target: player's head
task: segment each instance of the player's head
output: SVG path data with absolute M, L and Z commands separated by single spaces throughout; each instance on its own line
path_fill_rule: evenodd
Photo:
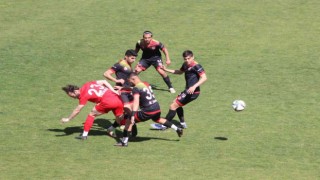
M 129 76 L 128 80 L 131 84 L 132 85 L 134 86 L 135 85 L 141 81 L 137 73 L 136 72 L 132 72 Z
M 73 98 L 78 98 L 80 94 L 79 91 L 79 87 L 75 85 L 69 85 L 71 84 L 67 85 L 64 87 L 62 87 L 62 90 L 66 92 L 67 95 Z
M 152 39 L 153 35 L 151 31 L 144 31 L 143 34 L 143 39 L 145 43 L 149 44 Z
M 127 60 L 127 62 L 131 64 L 136 60 L 137 54 L 135 51 L 136 50 L 130 49 L 128 49 L 125 53 L 125 60 Z
M 183 52 L 182 55 L 185 62 L 187 62 L 187 64 L 189 64 L 193 62 L 194 60 L 194 56 L 192 51 L 191 50 L 187 50 Z

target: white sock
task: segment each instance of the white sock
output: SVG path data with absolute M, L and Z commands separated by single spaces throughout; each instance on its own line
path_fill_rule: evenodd
M 88 131 L 83 131 L 82 136 L 88 136 Z
M 128 143 L 128 137 L 123 137 L 122 141 L 124 142 L 122 143 Z
M 178 129 L 177 126 L 176 127 L 173 123 L 171 127 L 171 128 L 175 130 L 176 131 Z
M 112 126 L 111 126 L 106 130 L 111 131 L 113 131 L 114 127 Z

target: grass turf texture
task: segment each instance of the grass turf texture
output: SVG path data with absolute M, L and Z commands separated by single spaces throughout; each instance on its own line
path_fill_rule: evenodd
M 207 0 L 193 1 L 189 0 L 179 1 L 107 1 L 62 0 L 58 1 L 11 1 L 5 0 L 0 2 L 0 77 L 1 156 L 0 167 L 1 179 L 136 179 L 319 179 L 320 153 L 318 95 L 320 73 L 319 48 L 320 6 L 317 0 L 251 1 L 213 1 Z M 134 48 L 135 43 L 141 36 L 144 30 L 154 31 L 154 38 L 159 40 L 167 46 L 172 60 L 172 68 L 179 69 L 182 62 L 181 53 L 186 49 L 193 50 L 197 59 L 204 67 L 209 79 L 202 87 L 202 94 L 198 100 L 185 107 L 185 115 L 189 127 L 179 142 L 175 131 L 149 131 L 151 121 L 139 124 L 139 142 L 131 142 L 128 148 L 118 148 L 111 146 L 116 142 L 105 135 L 104 127 L 114 121 L 111 114 L 99 117 L 94 126 L 87 141 L 81 142 L 74 139 L 82 130 L 82 123 L 92 106 L 90 103 L 75 120 L 65 125 L 59 124 L 59 119 L 68 115 L 76 105 L 76 101 L 69 98 L 59 89 L 67 83 L 74 83 L 80 85 L 89 80 L 102 79 L 102 73 L 121 57 L 127 48 Z M 152 67 L 141 74 L 143 79 L 161 88 L 167 89 L 165 84 Z M 176 96 L 164 91 L 154 90 L 161 105 L 164 116 L 172 99 Z M 231 110 L 231 102 L 235 99 L 243 99 L 247 104 L 247 109 L 239 114 Z M 170 75 L 174 85 L 179 93 L 184 87 L 183 76 Z

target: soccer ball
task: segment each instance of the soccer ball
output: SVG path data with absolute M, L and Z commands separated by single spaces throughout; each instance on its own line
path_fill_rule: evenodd
M 244 101 L 242 100 L 235 100 L 234 102 L 233 100 L 232 106 L 235 111 L 241 111 L 245 109 L 246 105 Z

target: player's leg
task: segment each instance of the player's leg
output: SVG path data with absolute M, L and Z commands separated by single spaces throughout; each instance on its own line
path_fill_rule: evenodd
M 142 71 L 144 71 L 149 68 L 151 64 L 150 65 L 150 61 L 149 63 L 146 59 L 141 59 L 138 63 L 135 68 L 135 72 L 138 74 Z
M 133 98 L 132 94 L 129 92 L 125 92 L 121 93 L 121 99 L 124 104 L 124 109 L 125 115 L 123 120 L 121 121 L 124 121 L 124 125 L 125 125 L 126 121 L 126 119 L 131 117 L 132 108 Z M 130 132 L 132 132 L 131 136 L 134 137 L 136 137 L 138 133 L 137 127 L 138 126 L 134 123 L 132 127 L 132 131 Z M 122 127 L 124 126 L 122 126 L 120 126 Z M 123 129 L 125 128 L 121 128 Z
M 172 85 L 171 81 L 169 77 L 166 72 L 162 69 L 163 63 L 162 65 L 162 61 L 163 60 L 160 59 L 156 60 L 154 64 L 153 64 L 157 71 L 162 77 L 164 81 L 168 87 L 168 88 L 170 92 L 170 93 L 174 93 L 176 92 Z
M 179 137 L 181 137 L 183 135 L 183 131 L 182 128 L 179 128 L 171 122 L 163 118 L 159 118 L 158 120 L 153 120 L 156 122 L 163 125 L 176 131 Z
M 84 140 L 87 139 L 88 135 L 89 132 L 93 124 L 95 117 L 100 116 L 98 115 L 104 114 L 103 112 L 99 112 L 96 108 L 97 107 L 93 107 L 93 108 L 89 114 L 88 115 L 84 124 L 84 129 L 82 134 L 78 137 L 76 138 Z
M 146 114 L 140 111 L 137 112 L 131 116 L 126 121 L 125 129 L 123 131 L 123 137 L 120 141 L 113 146 L 126 147 L 128 146 L 129 136 L 131 133 L 131 132 L 133 125 L 139 122 L 141 122 L 141 119 L 143 119 L 147 118 Z
M 187 125 L 184 119 L 184 110 L 182 106 L 178 108 L 177 107 L 176 111 L 180 121 L 180 123 L 182 127 L 182 128 L 186 129 L 187 127 Z
M 116 98 L 109 98 L 113 101 L 109 100 L 110 102 L 106 103 L 105 106 L 107 112 L 111 110 L 113 113 L 115 117 L 115 121 L 113 125 L 108 128 L 107 129 L 107 134 L 112 137 L 115 137 L 113 130 L 120 125 L 122 120 L 123 120 L 124 116 L 124 107 L 123 103 L 119 97 L 114 97 Z M 111 101 L 113 103 L 110 103 Z

